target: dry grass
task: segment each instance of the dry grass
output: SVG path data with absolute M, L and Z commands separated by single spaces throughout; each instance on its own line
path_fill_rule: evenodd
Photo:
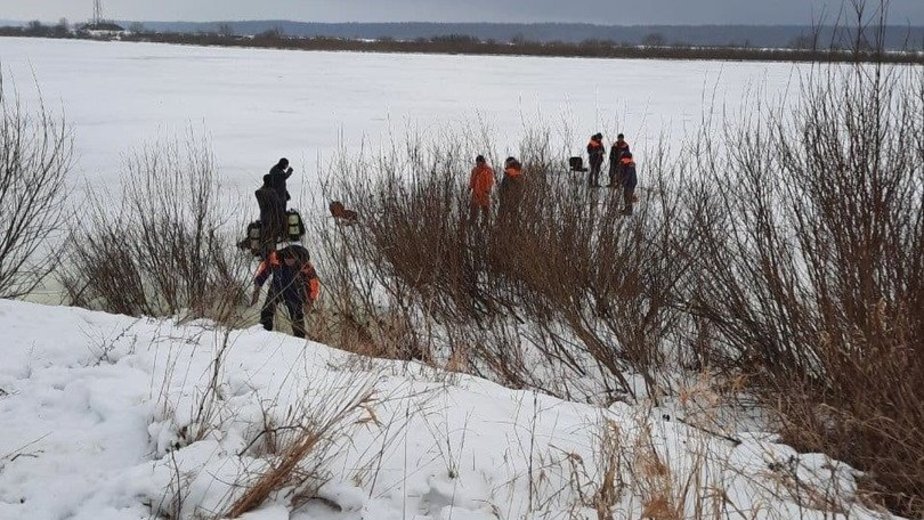
M 350 395 L 337 395 L 337 405 L 331 407 L 320 416 L 297 418 L 301 425 L 293 434 L 289 435 L 269 467 L 248 484 L 242 495 L 235 499 L 226 512 L 217 518 L 236 518 L 260 506 L 273 494 L 288 488 L 293 488 L 298 490 L 294 496 L 296 500 L 308 498 L 313 495 L 311 490 L 305 489 L 306 485 L 317 487 L 322 480 L 318 473 L 317 460 L 314 466 L 305 467 L 323 446 L 330 443 L 332 437 L 343 435 L 343 430 L 350 428 L 351 424 L 368 422 L 377 420 L 371 407 L 374 401 L 372 389 L 360 386 L 358 391 Z

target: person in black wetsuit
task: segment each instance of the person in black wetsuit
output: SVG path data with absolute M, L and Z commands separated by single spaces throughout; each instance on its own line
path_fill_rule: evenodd
M 281 200 L 285 203 L 291 199 L 286 187 L 286 181 L 293 174 L 293 169 L 289 165 L 289 161 L 285 158 L 281 158 L 276 165 L 272 167 L 268 174 L 270 187 L 278 193 Z

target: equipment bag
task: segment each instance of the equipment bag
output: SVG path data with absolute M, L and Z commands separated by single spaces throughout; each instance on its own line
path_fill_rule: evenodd
M 583 157 L 570 157 L 569 162 L 570 172 L 584 172 L 588 171 L 583 165 Z
M 305 235 L 306 230 L 300 214 L 295 210 L 290 210 L 286 212 L 287 231 L 288 239 L 291 241 L 297 241 Z
M 255 256 L 261 256 L 262 228 L 261 221 L 257 220 L 248 224 L 246 231 L 246 239 L 240 244 L 242 249 L 245 249 L 249 251 Z

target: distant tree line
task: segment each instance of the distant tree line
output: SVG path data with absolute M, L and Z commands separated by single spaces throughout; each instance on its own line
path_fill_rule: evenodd
M 92 35 L 91 31 L 102 31 L 119 32 L 124 30 L 122 27 L 112 22 L 101 22 L 97 24 L 87 24 L 71 25 L 66 18 L 61 18 L 57 24 L 44 24 L 36 19 L 23 26 L 8 26 L 0 27 L 0 36 L 40 37 L 49 38 L 88 38 Z M 136 26 L 143 27 L 140 23 Z
M 52 25 L 48 25 L 36 20 L 28 22 L 25 26 L 14 26 L 0 27 L 0 36 L 17 36 L 40 37 L 63 38 L 71 37 L 75 35 L 70 24 L 66 18 L 61 18 L 57 24 Z
M 264 20 L 265 21 L 189 22 L 145 22 L 145 26 L 153 32 L 170 33 L 201 33 L 218 32 L 223 34 L 256 35 L 274 28 L 291 37 L 319 37 L 368 40 L 382 38 L 405 41 L 449 35 L 466 35 L 482 41 L 515 42 L 519 41 L 579 43 L 584 40 L 606 40 L 633 45 L 661 46 L 684 43 L 694 46 L 729 46 L 771 48 L 787 47 L 806 35 L 824 47 L 837 46 L 852 48 L 857 32 L 856 27 L 825 25 L 752 26 L 742 25 L 682 26 L 647 25 L 639 26 L 609 26 L 574 23 L 545 23 L 533 24 L 511 23 L 317 23 Z M 920 50 L 924 39 L 924 26 L 886 26 L 882 28 L 882 47 L 891 50 Z
M 798 36 L 792 40 L 787 48 L 760 48 L 751 46 L 750 42 L 703 46 L 680 41 L 669 42 L 662 33 L 651 33 L 644 37 L 641 44 L 592 38 L 575 43 L 563 41 L 534 41 L 518 33 L 506 41 L 491 39 L 484 40 L 467 34 L 450 34 L 402 40 L 387 35 L 372 39 L 289 36 L 281 26 L 273 26 L 255 35 L 238 35 L 232 24 L 219 24 L 211 31 L 189 32 L 156 32 L 139 23 L 132 23 L 128 32 L 120 33 L 118 39 L 125 41 L 142 41 L 158 43 L 332 51 L 406 53 L 516 55 L 570 57 L 653 59 L 823 62 L 883 61 L 894 63 L 924 63 L 924 52 L 884 51 L 880 40 L 856 40 L 848 47 L 844 38 L 823 43 L 819 33 Z M 47 25 L 34 21 L 23 27 L 0 27 L 0 36 L 14 36 L 60 38 L 99 38 L 84 26 L 74 29 L 63 18 L 57 25 Z

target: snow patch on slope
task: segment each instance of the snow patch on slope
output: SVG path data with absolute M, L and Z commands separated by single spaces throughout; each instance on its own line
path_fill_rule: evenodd
M 826 490 L 830 501 L 856 518 L 873 517 L 853 502 L 855 471 L 821 455 L 800 455 L 763 434 L 745 435 L 740 446 L 661 417 L 642 406 L 614 405 L 607 409 L 566 402 L 529 391 L 510 390 L 477 378 L 443 372 L 415 364 L 367 359 L 257 328 L 226 333 L 207 323 L 182 324 L 0 300 L 0 327 L 5 331 L 0 350 L 0 519 L 109 519 L 162 517 L 211 517 L 227 511 L 253 481 L 274 463 L 295 431 L 286 427 L 316 428 L 352 398 L 364 403 L 345 416 L 304 464 L 317 476 L 318 488 L 283 488 L 243 517 L 252 520 L 296 519 L 395 519 L 598 518 L 596 507 L 617 518 L 634 517 L 666 505 L 693 514 L 695 496 L 725 512 L 724 517 L 771 518 L 821 518 L 819 497 L 793 495 L 783 483 L 795 475 L 807 490 L 814 484 Z M 679 499 L 685 484 L 696 481 L 684 505 Z

